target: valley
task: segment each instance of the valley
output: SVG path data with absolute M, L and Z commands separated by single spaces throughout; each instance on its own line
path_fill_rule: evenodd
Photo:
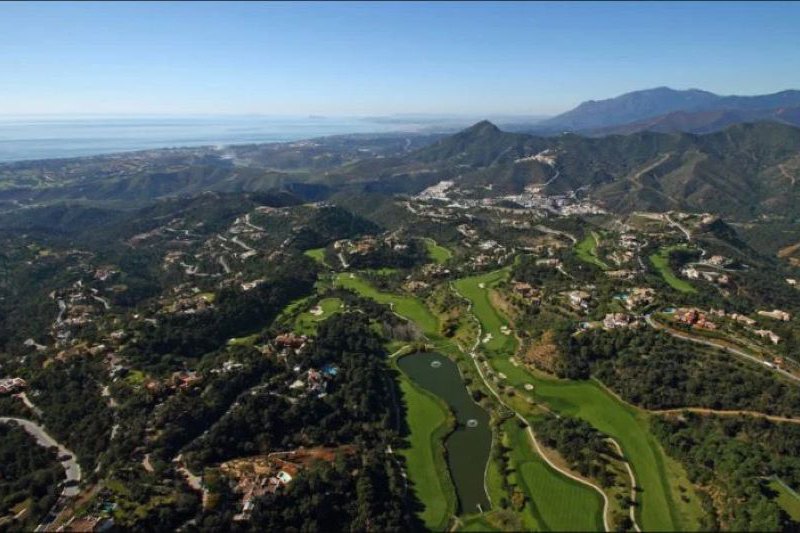
M 800 413 L 797 271 L 789 244 L 766 251 L 757 231 L 769 233 L 796 216 L 793 185 L 780 171 L 800 148 L 796 131 L 774 124 L 742 126 L 704 136 L 636 134 L 627 138 L 543 137 L 502 131 L 486 121 L 453 135 L 331 137 L 299 143 L 171 150 L 60 161 L 0 165 L 7 182 L 0 192 L 0 362 L 3 374 L 0 416 L 36 423 L 67 448 L 81 474 L 60 497 L 57 517 L 32 505 L 30 497 L 9 497 L 1 515 L 49 530 L 92 522 L 122 528 L 283 529 L 302 523 L 306 529 L 693 531 L 717 528 L 790 529 L 795 526 L 792 492 L 800 488 L 795 417 Z M 755 184 L 774 175 L 782 178 L 780 192 Z M 711 191 L 720 171 L 729 175 L 730 188 Z M 698 151 L 711 163 L 700 165 L 685 154 Z M 741 159 L 753 147 L 758 164 Z

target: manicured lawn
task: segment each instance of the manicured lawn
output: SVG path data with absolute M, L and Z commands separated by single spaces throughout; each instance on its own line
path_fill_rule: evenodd
M 303 255 L 310 257 L 324 266 L 328 266 L 325 261 L 325 248 L 318 248 L 316 249 L 310 249 L 305 251 Z
M 669 266 L 669 255 L 676 247 L 667 247 L 660 250 L 655 254 L 651 255 L 649 259 L 667 283 L 676 290 L 687 293 L 696 293 L 696 289 L 691 284 L 684 280 L 677 277 L 672 271 Z
M 455 282 L 456 290 L 463 296 L 473 302 L 472 311 L 481 323 L 483 339 L 490 333 L 491 339 L 487 342 L 480 345 L 483 350 L 490 352 L 501 352 L 512 354 L 516 348 L 516 341 L 513 335 L 506 335 L 502 333 L 501 328 L 510 324 L 501 316 L 492 305 L 489 296 L 489 289 L 508 275 L 508 269 L 502 269 L 487 274 L 461 279 Z
M 572 381 L 551 379 L 532 374 L 523 368 L 512 365 L 507 358 L 496 357 L 491 359 L 492 367 L 508 376 L 508 382 L 519 389 L 526 383 L 534 384 L 534 399 L 557 412 L 582 418 L 599 430 L 615 438 L 620 444 L 626 457 L 632 466 L 638 485 L 644 489 L 639 495 L 640 506 L 636 512 L 640 526 L 647 530 L 697 529 L 699 519 L 702 515 L 698 500 L 691 490 L 691 485 L 683 468 L 677 462 L 666 456 L 656 438 L 649 430 L 649 414 L 622 403 L 617 400 L 596 383 L 588 381 Z M 679 485 L 688 489 L 687 494 L 690 498 L 688 504 L 680 499 Z
M 436 243 L 436 241 L 427 237 L 425 240 L 427 250 L 429 255 L 434 262 L 441 264 L 445 263 L 452 256 L 452 252 L 448 249 Z
M 380 303 L 390 305 L 395 312 L 419 325 L 426 335 L 438 335 L 439 324 L 436 318 L 420 300 L 414 297 L 382 292 L 378 291 L 371 285 L 354 274 L 342 273 L 336 277 L 336 284 L 355 291 L 365 297 L 370 298 Z
M 298 316 L 295 325 L 296 331 L 302 334 L 310 334 L 316 331 L 316 327 L 318 323 L 325 320 L 334 314 L 340 311 L 342 301 L 338 298 L 324 298 L 317 303 L 321 308 L 323 312 L 321 315 L 313 315 L 310 310 L 303 313 Z
M 533 377 L 536 398 L 559 412 L 582 418 L 601 431 L 617 439 L 632 467 L 639 486 L 643 489 L 639 496 L 641 504 L 637 512 L 640 525 L 644 530 L 684 530 L 698 527 L 695 519 L 700 515 L 698 499 L 690 494 L 690 502 L 686 505 L 677 494 L 677 483 L 681 482 L 684 487 L 690 487 L 685 472 L 667 458 L 656 438 L 649 430 L 649 416 L 643 412 L 621 403 L 595 383 L 547 379 L 540 377 Z
M 482 345 L 493 369 L 506 375 L 508 383 L 520 390 L 526 383 L 534 384 L 535 399 L 556 411 L 582 418 L 601 431 L 617 439 L 631 464 L 638 483 L 643 489 L 639 496 L 641 504 L 638 510 L 639 524 L 645 530 L 696 529 L 701 512 L 697 498 L 689 492 L 691 502 L 685 503 L 680 498 L 678 486 L 691 487 L 685 473 L 678 463 L 668 458 L 649 428 L 649 416 L 645 412 L 620 402 L 596 383 L 589 381 L 578 382 L 550 379 L 513 365 L 509 359 L 516 349 L 514 336 L 505 337 L 501 346 L 492 342 Z M 489 274 L 457 281 L 455 285 L 461 294 L 473 301 L 473 312 L 480 321 L 485 331 L 495 332 L 506 322 L 492 306 L 485 291 L 478 287 L 479 282 L 489 287 L 504 275 L 504 269 Z
M 440 530 L 445 527 L 456 506 L 455 490 L 450 480 L 444 456 L 443 438 L 449 430 L 449 412 L 445 405 L 431 394 L 415 386 L 406 375 L 400 372 L 400 387 L 406 408 L 406 420 L 410 433 L 408 437 L 409 447 L 400 451 L 407 461 L 405 466 L 415 494 L 425 507 L 420 514 L 421 519 L 429 529 Z
M 523 514 L 526 526 L 541 530 L 566 531 L 603 531 L 603 500 L 597 492 L 570 479 L 553 470 L 535 451 L 529 437 L 524 429 L 520 428 L 516 420 L 509 420 L 504 423 L 503 428 L 508 437 L 512 467 L 515 471 L 514 479 L 530 500 L 526 505 Z
M 621 403 L 595 383 L 546 379 L 511 364 L 508 358 L 516 347 L 515 338 L 500 333 L 500 328 L 507 323 L 491 305 L 487 289 L 504 277 L 508 271 L 502 270 L 457 281 L 455 285 L 459 292 L 473 302 L 473 311 L 486 332 L 493 333 L 492 341 L 482 345 L 496 371 L 505 373 L 509 383 L 520 389 L 525 383 L 533 384 L 536 399 L 557 411 L 583 418 L 600 430 L 616 438 L 620 443 L 634 470 L 637 481 L 642 488 L 637 518 L 645 530 L 696 529 L 700 513 L 698 500 L 690 494 L 688 505 L 679 499 L 677 484 L 690 487 L 684 471 L 678 464 L 666 457 L 655 437 L 649 431 L 649 421 L 646 413 Z M 558 491 L 543 488 L 544 476 L 556 476 L 527 443 L 525 449 L 515 443 L 513 453 L 531 455 L 516 455 L 520 463 L 519 479 L 527 488 L 536 505 L 529 511 L 526 521 L 538 520 L 553 528 L 562 528 L 560 520 L 573 520 L 560 511 L 550 518 L 548 509 L 558 509 L 559 502 L 574 501 L 574 490 L 588 490 L 563 478 L 569 484 Z M 395 311 L 419 324 L 426 333 L 436 335 L 438 327 L 437 320 L 417 298 L 380 292 L 360 278 L 341 273 L 337 278 L 337 284 L 354 290 L 381 303 L 392 304 Z M 592 510 L 592 504 L 573 505 L 582 519 L 589 517 L 593 525 L 588 529 L 597 529 L 597 519 L 600 515 Z M 415 473 L 427 480 L 433 471 Z M 409 409 L 410 424 L 416 418 Z M 435 496 L 425 495 L 431 501 L 434 506 Z M 564 526 L 563 529 L 574 529 L 579 526 Z M 426 522 L 434 520 L 429 513 Z
M 499 503 L 501 498 L 507 498 L 508 496 L 503 486 L 503 474 L 497 461 L 490 458 L 487 464 L 486 479 L 486 484 L 491 502 L 493 503 L 493 509 L 499 508 Z M 494 446 L 499 445 L 495 441 Z M 496 439 L 496 434 L 492 437 Z
M 593 231 L 576 245 L 576 253 L 579 259 L 590 264 L 593 264 L 605 270 L 610 267 L 600 259 L 597 254 L 597 248 L 599 244 L 599 237 L 596 232 Z
M 800 522 L 800 496 L 776 479 L 769 483 L 769 488 L 775 491 L 778 495 L 776 501 L 781 508 L 796 522 Z

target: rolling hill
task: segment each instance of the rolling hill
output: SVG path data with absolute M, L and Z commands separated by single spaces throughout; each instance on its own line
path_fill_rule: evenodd
M 225 158 L 207 156 L 200 160 L 191 154 L 179 159 L 165 151 L 163 163 L 157 153 L 135 170 L 121 173 L 91 160 L 74 160 L 56 180 L 48 168 L 40 169 L 36 164 L 20 167 L 18 185 L 0 191 L 0 202 L 12 212 L 19 206 L 36 207 L 68 202 L 93 207 L 141 207 L 160 199 L 194 196 L 207 191 L 222 193 L 246 193 L 284 190 L 308 202 L 364 194 L 372 195 L 415 194 L 441 181 L 450 179 L 471 198 L 522 193 L 530 185 L 545 186 L 545 194 L 562 194 L 580 189 L 590 200 L 614 212 L 682 210 L 712 212 L 742 220 L 764 215 L 790 218 L 800 216 L 800 188 L 797 183 L 800 160 L 800 129 L 776 122 L 737 124 L 707 135 L 638 131 L 630 134 L 593 137 L 570 134 L 548 137 L 503 131 L 486 120 L 460 132 L 409 147 L 401 141 L 388 150 L 362 152 L 349 146 L 347 158 L 338 158 L 336 150 L 326 149 L 328 163 L 317 169 L 316 149 L 303 156 L 301 147 L 284 147 L 282 154 L 292 154 L 291 168 L 275 168 L 275 158 L 265 157 L 259 161 L 250 156 L 233 164 Z

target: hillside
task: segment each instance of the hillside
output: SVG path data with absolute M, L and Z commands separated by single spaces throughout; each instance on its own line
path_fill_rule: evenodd
M 751 112 L 800 106 L 800 91 L 789 90 L 767 95 L 745 96 L 722 96 L 696 89 L 676 90 L 666 87 L 631 92 L 613 98 L 597 101 L 592 100 L 582 103 L 575 108 L 543 122 L 537 126 L 536 131 L 551 132 L 570 131 L 583 132 L 636 123 L 677 112 L 692 113 L 715 111 L 730 111 Z M 629 133 L 636 130 L 620 131 L 620 133 Z M 760 118 L 756 116 L 751 120 Z
M 321 493 L 337 499 L 322 506 L 352 513 L 331 527 L 346 530 L 356 515 L 344 500 L 378 502 L 364 511 L 376 530 L 437 530 L 464 505 L 460 493 L 483 503 L 487 470 L 502 481 L 491 486 L 492 501 L 531 502 L 555 530 L 595 530 L 607 520 L 609 530 L 717 530 L 716 517 L 740 514 L 741 530 L 778 530 L 762 524 L 784 520 L 780 497 L 759 489 L 775 471 L 793 491 L 800 487 L 798 453 L 766 448 L 797 436 L 779 428 L 800 413 L 800 364 L 793 359 L 800 345 L 796 224 L 800 167 L 800 129 L 772 122 L 736 125 L 712 134 L 638 132 L 597 138 L 571 134 L 549 137 L 508 133 L 485 120 L 452 136 L 417 143 L 397 137 L 382 148 L 369 148 L 369 141 L 334 148 L 308 143 L 243 147 L 205 154 L 194 150 L 14 165 L 0 218 L 0 362 L 13 390 L 28 390 L 30 396 L 0 396 L 6 414 L 38 420 L 90 475 L 74 488 L 93 518 L 111 519 L 107 505 L 116 505 L 115 528 L 171 531 L 194 519 L 201 530 L 224 529 L 236 512 L 241 526 L 286 531 L 318 511 L 303 504 Z M 753 459 L 754 471 L 731 472 L 706 467 L 708 434 Z M 761 414 L 737 449 L 728 424 L 705 431 L 703 420 L 683 413 L 673 427 L 671 413 L 688 408 L 705 417 Z M 519 532 L 540 519 L 529 504 L 464 516 Z M 691 431 L 703 457 L 690 456 L 674 439 Z M 724 492 L 731 497 L 707 510 L 699 497 Z M 71 516 L 70 499 L 60 498 L 51 516 Z M 715 473 L 693 483 L 693 467 Z M 636 505 L 625 498 L 636 487 Z M 12 502 L 29 500 L 17 491 Z
M 319 201 L 334 196 L 416 194 L 443 181 L 455 183 L 462 197 L 473 199 L 523 194 L 533 185 L 549 196 L 576 192 L 605 209 L 616 212 L 682 210 L 715 212 L 744 220 L 762 215 L 792 217 L 800 215 L 797 174 L 800 151 L 800 129 L 775 122 L 739 124 L 705 135 L 640 131 L 629 134 L 592 137 L 570 134 L 551 137 L 505 132 L 486 120 L 453 135 L 405 142 L 401 139 L 351 140 L 344 146 L 323 142 L 229 149 L 233 153 L 154 151 L 144 156 L 71 159 L 56 167 L 43 161 L 0 167 L 0 172 L 15 176 L 0 192 L 0 205 L 13 216 L 19 207 L 36 209 L 67 202 L 74 206 L 118 208 L 144 207 L 158 200 L 193 196 L 204 192 L 235 193 L 286 191 L 304 201 Z M 46 217 L 62 217 L 51 210 Z M 99 215 L 86 212 L 80 217 Z
M 614 134 L 620 134 L 625 135 L 642 131 L 652 131 L 664 133 L 682 132 L 702 134 L 717 131 L 736 124 L 761 121 L 772 121 L 794 126 L 800 126 L 800 107 L 781 107 L 773 109 L 743 110 L 733 110 L 725 109 L 694 112 L 678 111 L 636 122 L 593 130 L 589 133 L 594 136 L 602 136 Z
M 797 216 L 798 193 L 794 171 L 800 148 L 800 130 L 784 124 L 766 122 L 736 125 L 719 132 L 704 135 L 644 132 L 595 138 L 572 135 L 545 138 L 529 135 L 505 133 L 487 123 L 482 123 L 391 163 L 391 169 L 373 174 L 375 184 L 385 184 L 396 180 L 404 184 L 406 192 L 416 192 L 441 180 L 451 180 L 473 197 L 522 193 L 526 186 L 547 184 L 546 193 L 557 194 L 584 188 L 588 197 L 608 210 L 625 213 L 640 210 L 663 211 L 673 209 L 717 212 L 726 216 L 744 219 L 767 213 L 773 216 Z M 424 166 L 424 179 L 408 180 L 409 176 Z M 536 154 L 554 154 L 553 165 L 547 164 Z

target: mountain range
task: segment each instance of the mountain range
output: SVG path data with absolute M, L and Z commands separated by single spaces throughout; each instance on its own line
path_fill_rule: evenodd
M 705 133 L 719 130 L 737 123 L 767 120 L 800 126 L 800 90 L 786 90 L 772 94 L 751 96 L 722 96 L 698 89 L 678 90 L 665 87 L 631 92 L 609 99 L 583 102 L 573 109 L 539 123 L 530 129 L 535 133 L 550 134 L 568 131 L 597 136 L 612 134 L 626 134 L 642 131 Z
M 66 202 L 122 208 L 168 198 L 194 195 L 205 191 L 232 192 L 286 191 L 309 201 L 337 196 L 347 202 L 361 194 L 415 194 L 446 179 L 453 182 L 471 198 L 522 194 L 531 186 L 538 186 L 548 195 L 570 194 L 577 190 L 602 207 L 613 212 L 684 210 L 716 213 L 742 220 L 763 216 L 800 217 L 800 189 L 796 182 L 800 172 L 800 129 L 774 122 L 738 124 L 710 134 L 640 132 L 596 138 L 573 134 L 548 137 L 503 131 L 486 120 L 453 135 L 420 137 L 413 140 L 353 140 L 344 155 L 334 158 L 329 155 L 340 140 L 330 139 L 299 146 L 295 144 L 232 147 L 221 153 L 211 150 L 199 156 L 193 149 L 178 157 L 174 152 L 152 153 L 145 165 L 121 172 L 112 166 L 113 158 L 72 159 L 61 177 L 44 162 L 0 166 L 0 175 L 21 176 L 0 189 L 0 204 L 16 212 L 18 206 L 38 207 Z M 552 161 L 543 160 L 540 154 L 550 154 Z
M 627 212 L 638 210 L 662 211 L 672 209 L 714 212 L 737 218 L 747 218 L 763 214 L 797 216 L 800 190 L 795 184 L 800 166 L 800 129 L 783 124 L 766 122 L 736 125 L 719 132 L 708 134 L 638 132 L 630 135 L 592 138 L 572 134 L 548 137 L 503 132 L 485 121 L 451 137 L 445 138 L 405 158 L 409 160 L 443 163 L 442 168 L 460 167 L 455 179 L 464 186 L 491 187 L 493 195 L 521 193 L 526 185 L 548 183 L 545 192 L 553 194 L 587 188 L 592 199 L 612 211 Z M 552 166 L 531 156 L 546 151 L 555 155 L 555 162 Z

